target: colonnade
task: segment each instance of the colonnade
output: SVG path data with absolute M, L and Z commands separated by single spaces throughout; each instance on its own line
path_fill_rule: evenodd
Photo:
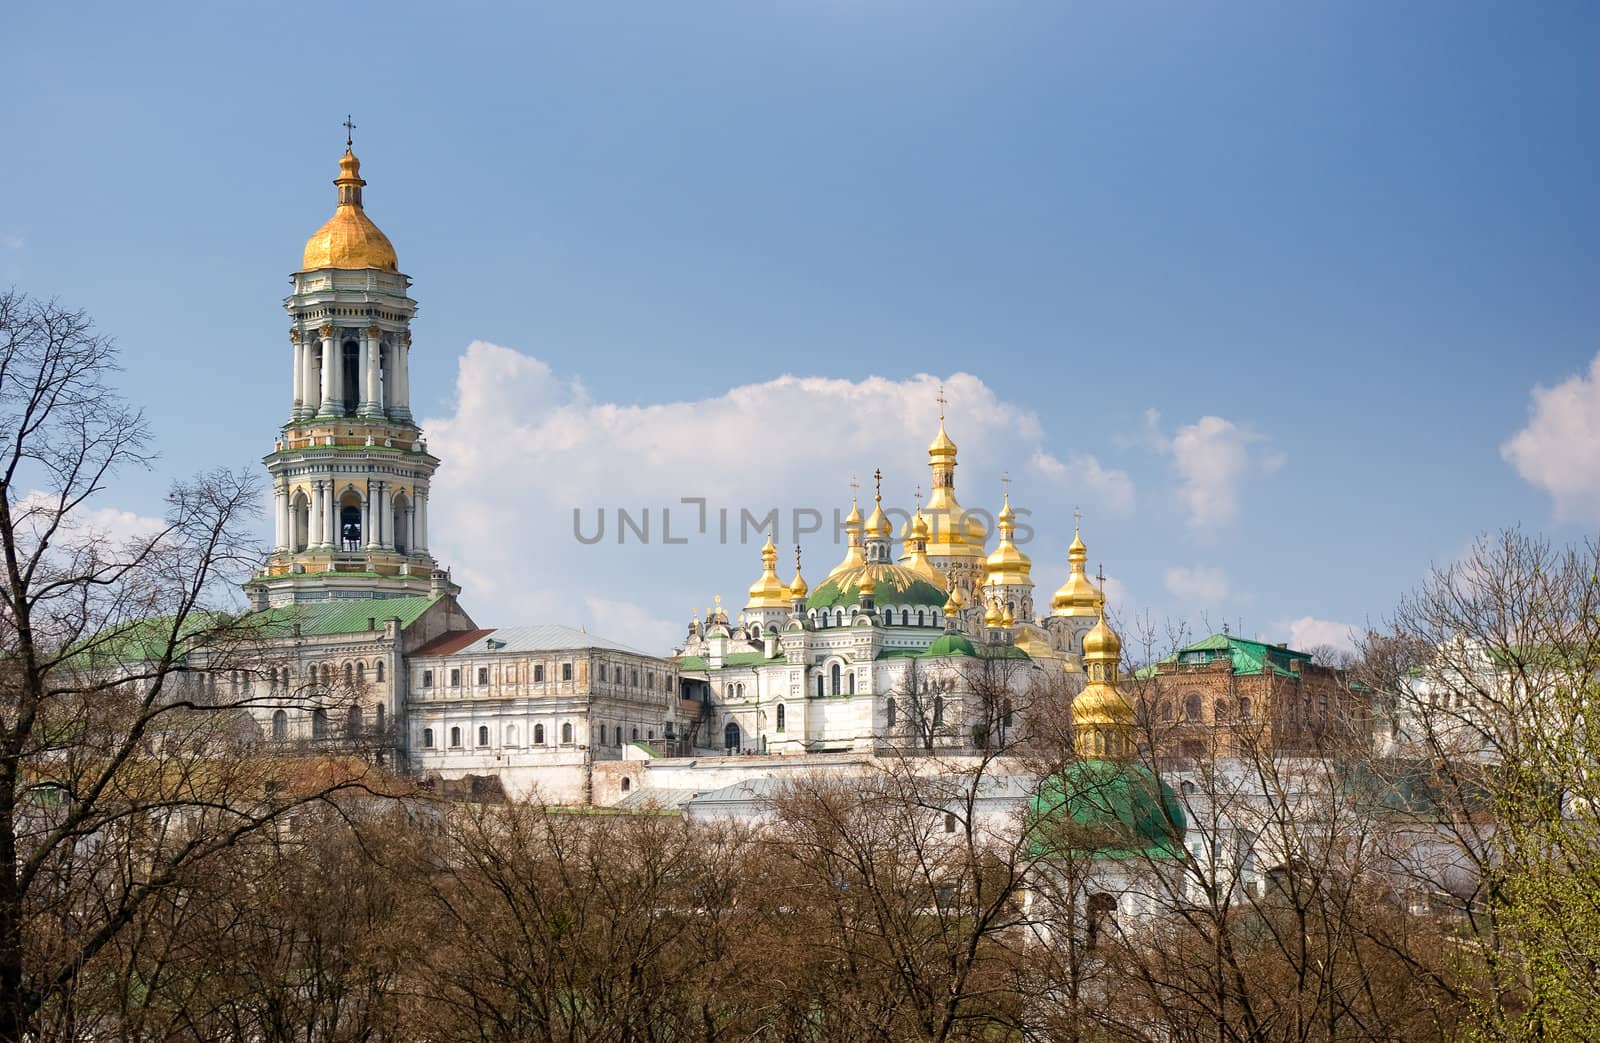
M 323 325 L 314 336 L 298 330 L 291 331 L 294 358 L 293 373 L 293 419 L 346 416 L 346 390 L 344 386 L 343 347 L 348 340 L 357 340 L 357 405 L 355 416 L 409 421 L 409 333 L 403 333 L 386 338 L 377 325 L 358 330 Z
M 414 489 L 414 497 L 407 497 L 406 490 L 383 478 L 357 484 L 331 477 L 312 479 L 310 497 L 293 495 L 286 481 L 274 485 L 274 549 L 283 553 L 314 549 L 344 549 L 341 528 L 341 501 L 345 494 L 355 493 L 361 510 L 361 551 L 395 551 L 422 556 L 428 553 L 428 494 L 425 488 Z M 300 544 L 300 531 L 305 530 L 305 544 Z

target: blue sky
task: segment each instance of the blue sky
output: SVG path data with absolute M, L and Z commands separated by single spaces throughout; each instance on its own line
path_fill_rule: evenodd
M 330 213 L 344 113 L 354 112 L 369 212 L 393 240 L 421 305 L 412 364 L 413 402 L 446 459 L 432 518 L 435 551 L 456 569 L 478 622 L 570 621 L 658 647 L 717 592 L 736 605 L 755 574 L 755 547 L 580 546 L 571 537 L 571 511 L 704 495 L 721 504 L 832 505 L 850 477 L 883 467 L 891 501 L 908 502 L 936 419 L 929 389 L 949 382 L 963 502 L 993 509 L 1006 469 L 1018 502 L 1035 510 L 1035 576 L 1043 593 L 1062 581 L 1073 505 L 1126 606 L 1287 639 L 1379 617 L 1437 561 L 1453 559 L 1478 532 L 1514 523 L 1577 540 L 1600 524 L 1600 134 L 1600 12 L 1591 3 L 983 4 L 825 2 L 752 4 L 255 6 L 31 5 L 8 10 L 0 119 L 0 281 L 87 308 L 125 349 L 127 394 L 154 417 L 163 479 L 222 464 L 255 467 L 287 413 L 290 355 L 280 303 L 304 240 Z M 107 506 L 153 514 L 162 482 L 126 482 Z M 817 578 L 836 554 L 815 540 L 807 573 Z

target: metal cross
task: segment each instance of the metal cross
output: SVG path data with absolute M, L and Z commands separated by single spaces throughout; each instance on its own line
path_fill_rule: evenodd
M 1097 577 L 1100 587 L 1103 593 L 1106 578 L 1103 569 L 1103 563 L 1098 565 L 1097 572 Z
M 849 483 L 852 491 L 852 502 L 855 503 L 859 486 L 856 476 L 853 474 Z
M 881 502 L 881 480 L 882 478 L 881 469 L 875 469 L 874 473 L 875 485 L 875 501 Z
M 356 127 L 350 114 L 347 114 L 346 120 L 342 124 L 347 131 L 347 149 L 351 148 L 353 144 L 353 131 Z
M 1009 487 L 1011 480 L 1009 477 L 1009 471 L 1003 473 L 1002 478 L 1002 482 L 1005 489 L 1005 493 L 1008 499 L 1009 493 Z
M 1081 527 L 1081 521 L 1082 513 L 1075 505 L 1073 513 L 1075 525 L 1075 530 Z
M 939 404 L 939 417 L 942 423 L 945 418 L 945 408 L 947 401 L 942 383 L 938 390 L 937 400 Z

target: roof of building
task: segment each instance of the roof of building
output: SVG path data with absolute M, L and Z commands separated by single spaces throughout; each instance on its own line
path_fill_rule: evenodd
M 259 620 L 265 627 L 263 637 L 288 637 L 294 624 L 298 624 L 300 636 L 323 636 L 357 633 L 381 628 L 386 620 L 399 619 L 402 628 L 411 625 L 444 595 L 431 595 L 418 597 L 341 599 L 324 602 L 304 602 L 272 608 L 249 618 Z
M 879 605 L 915 605 L 942 608 L 948 596 L 946 591 L 930 582 L 927 574 L 898 564 L 882 563 L 869 563 L 848 568 L 831 576 L 823 583 L 812 589 L 806 601 L 807 609 L 829 608 L 856 604 L 860 597 L 860 586 L 869 578 L 874 584 L 873 596 Z
M 1226 659 L 1231 661 L 1232 672 L 1237 675 L 1254 675 L 1269 670 L 1281 676 L 1292 676 L 1291 663 L 1310 663 L 1312 654 L 1263 642 L 1246 639 L 1225 633 L 1218 633 L 1179 649 L 1156 663 L 1139 671 L 1137 676 L 1146 677 L 1156 675 L 1163 664 L 1204 664 Z
M 1074 761 L 1043 785 L 1030 806 L 1031 852 L 1046 857 L 1073 852 L 1091 857 L 1117 859 L 1138 856 L 1161 858 L 1180 857 L 1187 824 L 1182 806 L 1173 790 L 1145 765 L 1093 759 Z
M 455 631 L 440 635 L 412 652 L 412 656 L 438 656 L 462 654 L 467 652 L 507 654 L 595 649 L 611 650 L 642 656 L 650 655 L 629 646 L 578 629 L 556 624 L 536 625 Z

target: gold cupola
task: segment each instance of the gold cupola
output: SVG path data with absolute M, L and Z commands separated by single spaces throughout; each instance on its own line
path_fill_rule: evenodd
M 928 503 L 924 509 L 930 528 L 929 553 L 936 557 L 982 559 L 988 532 L 983 521 L 967 512 L 957 500 L 954 485 L 954 472 L 957 465 L 957 447 L 946 431 L 944 413 L 945 400 L 941 388 L 939 430 L 929 449 L 929 463 L 932 483 Z
M 997 516 L 997 527 L 999 534 L 999 545 L 986 559 L 986 583 L 991 586 L 1008 585 L 1031 586 L 1031 559 L 1015 545 L 1014 538 L 1016 514 L 1009 502 L 1009 491 L 1006 492 L 1002 508 Z
M 865 563 L 862 539 L 863 520 L 855 494 L 855 484 L 852 479 L 852 507 L 844 522 L 847 544 L 845 556 L 828 574 L 828 579 Z
M 1069 548 L 1069 575 L 1065 584 L 1056 591 L 1052 599 L 1052 615 L 1062 617 L 1099 617 L 1103 611 L 1104 599 L 1101 591 L 1096 588 L 1086 573 L 1087 551 L 1080 534 L 1075 527 L 1074 539 Z
M 334 182 L 338 189 L 336 209 L 332 217 L 308 239 L 303 253 L 302 270 L 333 269 L 376 269 L 398 272 L 397 256 L 389 240 L 365 213 L 362 201 L 362 188 L 366 183 L 360 176 L 360 163 L 347 141 L 347 148 L 340 160 L 340 175 Z
M 1122 759 L 1132 756 L 1136 749 L 1135 714 L 1131 704 L 1118 688 L 1120 671 L 1121 639 L 1107 623 L 1102 610 L 1094 627 L 1085 635 L 1083 656 L 1086 685 L 1072 702 L 1075 750 L 1081 758 L 1099 758 Z
M 787 586 L 791 600 L 804 600 L 809 592 L 809 586 L 803 577 L 801 565 L 801 547 L 797 544 L 795 548 L 795 557 L 796 569 L 794 577 Z
M 747 611 L 761 609 L 786 609 L 790 607 L 791 595 L 789 590 L 776 575 L 777 550 L 769 535 L 761 551 L 763 570 L 761 576 L 749 589 L 749 601 L 745 607 Z

